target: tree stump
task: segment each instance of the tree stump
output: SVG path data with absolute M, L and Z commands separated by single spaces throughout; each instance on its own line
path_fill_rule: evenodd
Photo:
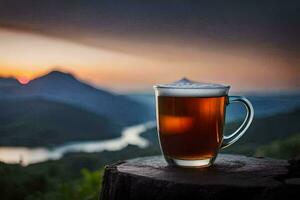
M 245 200 L 248 199 L 298 199 L 296 195 L 300 196 L 300 187 L 299 170 L 300 162 L 296 161 L 292 164 L 284 160 L 278 160 L 267 158 L 258 158 L 236 155 L 232 155 L 220 154 L 212 167 L 194 169 L 169 167 L 161 156 L 157 156 L 140 158 L 119 162 L 106 167 L 103 180 L 100 200 L 157 200 L 170 199 L 174 200 L 179 199 L 241 199 Z

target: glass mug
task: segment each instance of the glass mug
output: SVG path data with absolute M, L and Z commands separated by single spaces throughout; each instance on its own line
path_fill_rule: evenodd
M 227 147 L 234 143 L 243 135 L 250 125 L 253 119 L 254 114 L 254 110 L 251 104 L 245 97 L 239 96 L 234 96 L 228 97 L 229 86 L 218 84 L 212 84 L 196 82 L 185 79 L 169 84 L 159 84 L 154 86 L 156 102 L 157 129 L 161 150 L 166 161 L 170 165 L 185 167 L 207 167 L 212 165 L 217 156 L 219 150 Z M 225 121 L 226 105 L 237 102 L 241 103 L 245 106 L 247 113 L 245 119 L 239 128 L 233 133 L 229 135 L 223 136 L 223 129 Z

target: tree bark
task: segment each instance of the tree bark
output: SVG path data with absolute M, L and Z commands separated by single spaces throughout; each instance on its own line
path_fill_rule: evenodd
M 179 199 L 241 199 L 245 200 L 250 199 L 298 199 L 300 188 L 300 163 L 298 159 L 291 162 L 266 158 L 258 158 L 235 155 L 220 154 L 212 167 L 199 169 L 192 169 L 168 167 L 163 158 L 159 156 L 139 158 L 120 162 L 114 164 L 106 167 L 103 180 L 100 200 L 155 200 L 170 199 L 174 200 Z

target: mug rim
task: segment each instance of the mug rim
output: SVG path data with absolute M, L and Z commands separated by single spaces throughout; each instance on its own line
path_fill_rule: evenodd
M 179 96 L 194 97 L 192 96 L 199 97 L 207 97 L 212 96 L 212 97 L 229 95 L 228 94 L 230 87 L 231 86 L 227 85 L 214 83 L 201 82 L 193 81 L 185 77 L 183 77 L 183 78 L 177 81 L 167 84 L 157 84 L 153 86 L 153 87 L 157 96 Z
M 165 84 L 157 84 L 153 86 L 156 88 L 160 88 L 181 89 L 217 89 L 226 88 L 230 88 L 230 86 L 229 85 L 214 83 L 204 82 L 200 82 L 191 80 L 186 77 L 184 77 L 179 80 L 175 81 L 171 83 Z
M 228 85 L 218 84 L 213 87 L 196 87 L 180 86 L 181 87 L 175 86 L 168 86 L 164 84 L 156 84 L 152 86 L 154 87 L 152 88 L 157 89 L 161 88 L 168 89 L 226 89 L 226 88 L 228 89 L 232 86 Z
M 157 87 L 157 85 L 153 86 L 153 87 L 155 91 L 155 95 L 158 96 L 163 96 L 182 97 L 216 97 L 227 96 L 229 92 L 230 86 L 225 87 L 211 88 L 179 88 L 161 87 Z

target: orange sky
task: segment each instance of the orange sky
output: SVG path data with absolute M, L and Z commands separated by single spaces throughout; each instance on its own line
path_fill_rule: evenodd
M 90 46 L 79 42 L 56 38 L 32 33 L 0 28 L 0 76 L 27 77 L 31 79 L 45 73 L 54 68 L 58 68 L 64 71 L 71 72 L 81 79 L 98 86 L 124 92 L 131 91 L 151 91 L 153 84 L 160 82 L 170 82 L 185 76 L 198 81 L 214 82 L 230 84 L 235 91 L 257 91 L 292 90 L 298 89 L 300 85 L 299 53 L 295 52 L 294 56 L 290 56 L 285 51 L 278 49 L 271 49 L 254 46 L 228 46 L 201 39 L 194 44 L 188 44 L 178 41 L 125 41 L 108 38 L 88 38 L 96 44 L 105 44 L 103 48 L 99 45 Z

